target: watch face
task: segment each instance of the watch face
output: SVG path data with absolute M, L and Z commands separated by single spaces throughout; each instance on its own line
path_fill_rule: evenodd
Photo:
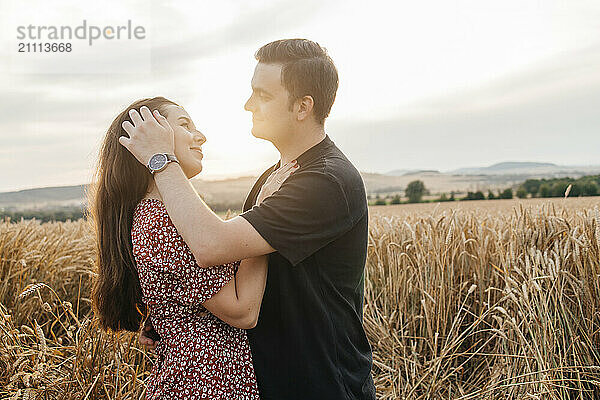
M 156 154 L 151 157 L 151 158 L 149 162 L 149 166 L 151 170 L 157 170 L 161 168 L 167 163 L 167 159 L 166 155 L 162 154 Z

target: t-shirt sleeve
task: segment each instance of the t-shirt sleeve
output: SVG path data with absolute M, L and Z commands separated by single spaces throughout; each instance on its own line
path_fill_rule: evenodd
M 176 291 L 173 295 L 185 304 L 196 304 L 203 303 L 214 295 L 234 277 L 240 262 L 236 262 L 205 268 L 198 266 L 192 252 L 177 231 L 165 210 L 163 208 L 157 220 L 148 228 L 147 233 L 153 248 L 154 264 L 160 271 L 164 279 L 170 279 L 176 281 Z
M 324 172 L 312 171 L 297 171 L 292 174 L 273 195 L 269 196 L 260 204 L 241 214 L 273 248 L 289 261 L 292 265 L 296 265 L 320 249 L 350 230 L 361 217 L 364 211 L 362 208 L 350 207 L 347 196 L 340 182 L 332 176 Z

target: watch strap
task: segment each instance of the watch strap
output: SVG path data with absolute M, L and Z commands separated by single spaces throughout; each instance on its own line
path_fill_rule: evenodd
M 168 161 L 167 160 L 167 165 L 170 162 L 175 162 L 179 164 L 179 161 L 174 154 L 167 154 L 165 153 L 166 156 Z

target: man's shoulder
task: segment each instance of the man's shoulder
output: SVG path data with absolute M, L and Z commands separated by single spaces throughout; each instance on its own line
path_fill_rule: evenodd
M 312 161 L 307 168 L 309 170 L 326 174 L 334 179 L 343 181 L 346 180 L 358 179 L 362 181 L 361 175 L 353 164 L 337 146 L 331 145 L 320 157 Z
M 344 153 L 335 146 L 332 146 L 332 148 L 322 159 L 323 165 L 322 163 L 323 172 L 336 181 L 345 188 L 362 189 L 364 190 L 364 183 L 361 175 L 359 171 L 345 155 Z
M 356 168 L 342 152 L 335 146 L 331 146 L 324 154 L 308 166 L 308 170 L 322 174 L 327 177 L 327 181 L 337 185 L 342 192 L 345 198 L 349 208 L 353 214 L 362 214 L 367 207 L 366 192 L 362 176 Z

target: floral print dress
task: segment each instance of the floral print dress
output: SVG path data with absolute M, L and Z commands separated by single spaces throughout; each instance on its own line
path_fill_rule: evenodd
M 233 278 L 239 262 L 206 268 L 199 267 L 189 248 L 178 233 L 161 201 L 157 199 L 144 198 L 135 208 L 132 230 L 132 244 L 144 301 L 148 308 L 152 325 L 161 338 L 156 348 L 158 358 L 147 381 L 146 399 L 259 399 L 250 350 L 245 330 L 230 326 L 206 310 L 202 304 L 217 292 Z

